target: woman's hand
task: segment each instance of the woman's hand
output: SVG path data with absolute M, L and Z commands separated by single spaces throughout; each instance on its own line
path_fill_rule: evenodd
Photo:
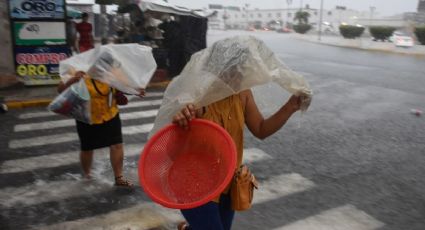
M 138 90 L 139 94 L 137 94 L 137 96 L 142 97 L 146 96 L 144 95 L 146 94 L 145 89 L 141 88 Z
M 175 115 L 174 114 L 172 122 L 175 124 L 176 124 L 185 129 L 188 129 L 190 120 L 191 120 L 194 118 L 196 118 L 196 114 L 197 112 L 194 105 L 192 104 L 188 104 L 188 105 Z
M 288 101 L 287 102 L 285 106 L 293 113 L 301 109 L 302 96 L 298 96 L 292 95 Z
M 74 76 L 67 81 L 66 83 L 60 82 L 58 86 L 57 91 L 60 93 L 64 91 L 66 89 L 73 84 L 77 83 L 81 79 L 86 75 L 86 73 L 82 71 L 77 71 Z

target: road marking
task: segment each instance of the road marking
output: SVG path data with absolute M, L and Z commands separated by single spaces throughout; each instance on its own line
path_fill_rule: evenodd
M 150 202 L 145 202 L 131 207 L 92 217 L 84 218 L 72 221 L 68 221 L 48 226 L 41 226 L 35 229 L 52 230 L 62 229 L 71 230 L 76 230 L 87 229 L 89 225 L 91 229 L 99 229 L 116 230 L 133 229 L 142 230 L 155 229 L 153 228 L 164 226 L 170 223 L 176 223 L 183 220 L 179 210 L 162 208 L 161 206 Z
M 248 149 L 244 149 L 243 154 L 243 160 L 244 164 L 249 164 L 255 162 L 257 162 L 263 160 L 272 159 L 272 157 L 260 149 L 256 148 L 250 148 Z
M 67 142 L 76 141 L 78 140 L 78 136 L 76 132 L 71 133 L 65 133 L 53 135 L 40 136 L 36 137 L 29 138 L 25 138 L 14 140 L 9 141 L 9 148 L 14 149 L 30 147 L 41 146 L 45 145 L 62 143 Z M 122 133 L 125 135 L 131 135 L 135 134 L 148 133 L 153 127 L 153 123 L 149 123 L 144 125 L 132 126 L 126 126 L 122 128 Z
M 295 222 L 275 229 L 276 230 L 372 230 L 380 228 L 384 226 L 385 224 L 377 220 L 363 211 L 359 210 L 355 206 L 351 205 L 345 205 L 333 209 L 327 210 L 314 216 L 309 217 Z
M 17 132 L 31 131 L 36 130 L 40 130 L 58 128 L 66 127 L 75 125 L 75 120 L 73 119 L 68 119 L 64 120 L 61 120 L 49 121 L 32 123 L 15 125 L 14 127 L 14 131 Z M 134 112 L 120 113 L 120 116 L 121 120 L 126 120 L 144 118 L 153 117 L 157 115 L 158 111 L 159 110 L 150 110 L 146 111 L 140 111 Z
M 283 174 L 275 176 L 263 182 L 259 180 L 259 189 L 254 192 L 254 199 L 253 203 L 256 204 L 265 202 L 276 199 L 295 193 L 300 192 L 311 189 L 311 188 L 315 187 L 315 183 L 311 181 L 296 173 L 292 173 L 288 174 Z
M 73 164 L 79 162 L 79 151 L 69 151 L 71 152 L 60 153 L 31 157 L 21 159 L 4 161 L 0 169 L 0 173 L 15 173 L 34 170 L 49 167 L 49 168 L 56 167 Z M 130 157 L 135 156 L 140 154 L 145 144 L 130 144 L 128 145 L 124 145 L 124 157 Z M 109 160 L 109 148 L 103 148 L 95 151 L 94 160 Z
M 161 105 L 162 101 L 162 99 L 150 100 L 144 100 L 149 98 L 143 98 L 144 101 L 140 101 L 134 102 L 130 101 L 127 105 L 123 106 L 119 106 L 119 108 L 125 109 L 126 108 L 143 107 L 148 106 Z M 59 115 L 55 113 L 48 111 L 43 111 L 41 112 L 33 112 L 20 114 L 18 117 L 20 119 L 28 119 L 44 117 Z M 162 96 L 162 95 L 163 94 L 159 95 Z M 153 97 L 155 96 L 150 96 Z

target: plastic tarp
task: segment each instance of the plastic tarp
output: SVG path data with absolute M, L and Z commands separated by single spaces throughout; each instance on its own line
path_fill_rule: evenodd
M 205 17 L 204 16 L 202 12 L 195 11 L 187 8 L 174 5 L 173 5 L 161 0 L 147 0 L 149 1 L 143 0 L 145 1 L 141 1 L 137 4 L 141 11 L 145 12 L 148 11 L 159 12 L 173 14 L 186 16 L 203 17 Z
M 136 44 L 111 44 L 98 47 L 72 57 L 60 62 L 59 68 L 59 72 L 62 79 L 65 82 L 75 75 L 76 71 L 84 71 L 91 77 L 107 84 L 123 92 L 130 94 L 138 94 L 140 88 L 146 88 L 155 71 L 157 66 L 152 54 L 152 49 L 149 47 Z
M 172 117 L 186 105 L 191 102 L 198 108 L 210 104 L 247 89 L 268 83 L 273 82 L 292 94 L 302 97 L 301 111 L 305 111 L 310 104 L 313 93 L 308 84 L 302 76 L 288 68 L 263 42 L 251 36 L 237 36 L 230 38 L 218 41 L 211 46 L 192 55 L 191 59 L 186 65 L 180 75 L 173 79 L 165 91 L 162 105 L 156 118 L 154 126 L 150 133 L 150 137 L 161 128 L 172 121 Z

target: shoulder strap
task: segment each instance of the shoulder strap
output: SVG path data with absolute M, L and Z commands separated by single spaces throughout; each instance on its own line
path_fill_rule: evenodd
M 112 88 L 110 87 L 109 91 L 105 94 L 102 94 L 98 88 L 94 79 L 91 79 L 93 85 L 98 94 L 102 96 L 106 96 L 110 93 Z

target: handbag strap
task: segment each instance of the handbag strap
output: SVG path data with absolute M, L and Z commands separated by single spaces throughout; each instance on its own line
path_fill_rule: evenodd
M 94 79 L 91 79 L 93 85 L 98 94 L 102 96 L 107 96 L 111 91 L 112 89 L 113 91 L 112 87 L 109 87 L 109 91 L 105 94 L 102 94 L 100 90 L 98 88 Z

